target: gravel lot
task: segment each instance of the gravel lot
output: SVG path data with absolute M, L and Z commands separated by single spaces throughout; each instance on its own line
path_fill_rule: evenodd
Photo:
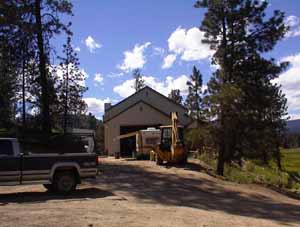
M 184 167 L 171 167 L 157 166 L 153 163 L 148 161 L 116 160 L 112 158 L 103 158 L 100 167 L 101 171 L 97 179 L 81 185 L 77 191 L 69 196 L 59 196 L 47 193 L 41 186 L 0 187 L 0 226 L 85 226 L 89 227 L 100 226 L 106 227 L 125 226 L 181 227 L 188 226 L 210 227 L 231 226 L 241 227 L 246 226 L 264 227 L 277 226 L 300 226 L 300 201 L 292 199 L 266 188 L 255 185 L 241 185 L 220 180 L 209 175 L 196 163 L 191 163 Z

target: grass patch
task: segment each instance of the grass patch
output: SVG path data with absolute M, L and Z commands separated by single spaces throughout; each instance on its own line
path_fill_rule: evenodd
M 283 169 L 289 173 L 300 173 L 300 148 L 295 148 L 297 149 L 284 149 L 281 151 L 282 155 L 282 163 Z
M 274 163 L 272 163 L 268 166 L 260 164 L 260 162 L 256 160 L 246 160 L 242 167 L 234 163 L 230 164 L 226 164 L 224 170 L 224 175 L 225 179 L 234 182 L 246 184 L 256 183 L 260 184 L 271 185 L 276 187 L 283 188 L 293 191 L 300 191 L 300 181 L 297 181 L 298 178 L 294 176 L 295 173 L 300 175 L 300 167 L 299 163 L 300 159 L 300 149 L 294 153 L 291 151 L 283 151 L 283 171 L 280 171 Z M 216 170 L 216 158 L 210 155 L 204 153 L 199 156 L 199 159 L 208 165 L 214 170 Z

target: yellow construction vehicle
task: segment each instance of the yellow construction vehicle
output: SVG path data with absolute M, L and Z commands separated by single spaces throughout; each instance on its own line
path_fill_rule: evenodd
M 153 150 L 157 143 L 159 143 L 160 139 L 160 135 L 161 133 L 159 129 L 153 128 L 148 128 L 146 129 L 137 131 L 121 135 L 116 138 L 120 140 L 132 137 L 134 137 L 136 138 L 136 142 L 135 151 L 132 151 L 133 158 L 134 157 L 136 157 L 136 154 L 142 154 L 149 155 L 149 153 L 152 149 Z
M 157 145 L 150 153 L 150 160 L 155 161 L 159 165 L 163 164 L 163 162 L 165 162 L 175 164 L 183 164 L 187 162 L 187 151 L 184 145 L 183 136 L 183 127 L 178 125 L 178 117 L 176 112 L 172 112 L 171 114 L 172 124 L 167 126 L 162 126 L 160 127 L 161 131 L 161 139 L 160 144 Z

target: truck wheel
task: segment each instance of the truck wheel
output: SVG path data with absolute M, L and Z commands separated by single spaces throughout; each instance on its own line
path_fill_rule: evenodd
M 60 172 L 55 176 L 54 185 L 56 191 L 63 194 L 67 194 L 70 193 L 75 190 L 76 186 L 76 180 L 75 176 L 72 172 L 64 171 L 65 172 Z
M 48 190 L 46 191 L 53 192 L 55 191 L 53 184 L 43 184 L 43 186 Z

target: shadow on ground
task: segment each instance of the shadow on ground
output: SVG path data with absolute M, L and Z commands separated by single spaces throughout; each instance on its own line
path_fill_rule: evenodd
M 92 187 L 93 188 L 89 188 L 79 189 L 69 195 L 61 195 L 48 192 L 18 192 L 14 193 L 0 194 L 0 206 L 2 206 L 6 205 L 10 203 L 43 203 L 47 201 L 54 200 L 72 200 L 93 199 L 102 198 L 110 196 L 114 196 L 114 194 L 110 192 L 102 190 Z
M 224 212 L 230 214 L 249 217 L 268 219 L 276 221 L 286 225 L 293 223 L 300 223 L 300 202 L 288 203 L 288 201 L 283 203 L 276 201 L 269 197 L 256 193 L 253 189 L 252 193 L 246 193 L 238 192 L 228 189 L 221 183 L 203 178 L 199 173 L 199 178 L 186 176 L 186 178 L 178 174 L 172 174 L 171 170 L 167 172 L 155 172 L 126 161 L 120 161 L 116 162 L 103 162 L 100 169 L 102 172 L 99 177 L 96 184 L 101 185 L 107 185 L 113 191 L 123 191 L 130 195 L 147 203 L 151 203 L 176 206 L 182 206 L 205 210 L 218 211 Z M 194 164 L 189 164 L 186 169 L 197 171 L 202 171 L 201 167 Z

